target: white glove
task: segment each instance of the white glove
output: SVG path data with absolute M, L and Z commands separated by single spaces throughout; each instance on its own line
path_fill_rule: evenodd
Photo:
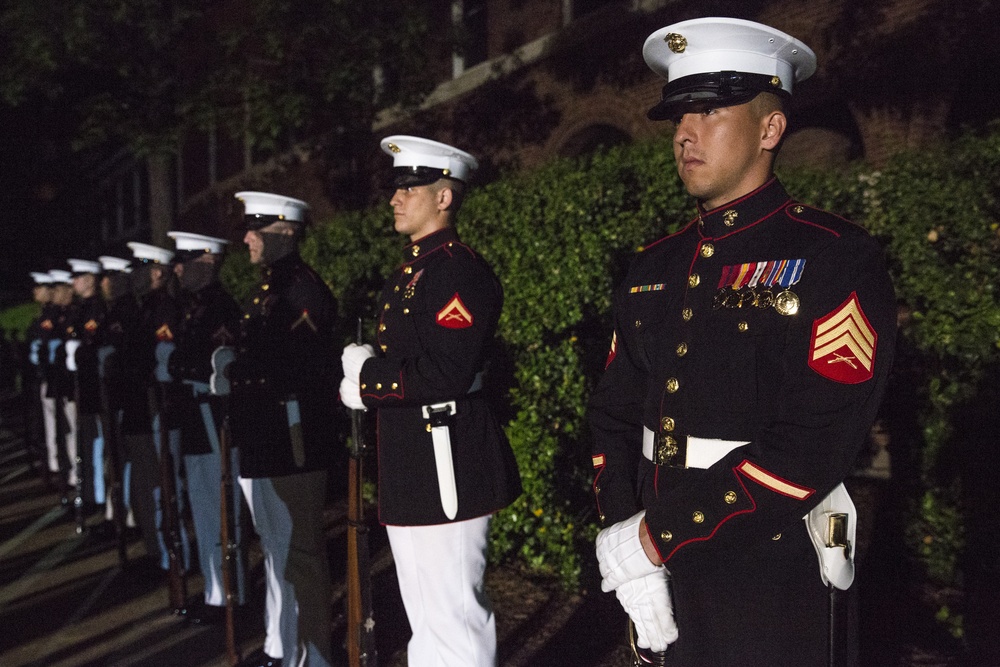
M 361 398 L 360 389 L 358 382 L 350 379 L 346 375 L 342 380 L 339 391 L 341 400 L 344 405 L 353 410 L 365 410 L 366 408 Z
M 71 372 L 77 372 L 77 367 L 75 355 L 82 342 L 74 338 L 66 341 L 65 345 L 66 349 L 66 369 Z
M 40 365 L 40 352 L 42 344 L 42 339 L 33 339 L 30 346 L 29 359 L 30 363 L 36 366 Z
M 154 376 L 157 381 L 163 383 L 171 382 L 173 379 L 168 370 L 169 358 L 177 346 L 171 341 L 160 341 L 155 348 L 155 356 L 157 364 L 154 370 Z
M 674 619 L 668 584 L 668 576 L 665 568 L 661 570 L 624 583 L 616 589 L 616 596 L 635 625 L 637 635 L 637 646 L 659 652 L 666 650 L 669 644 L 678 639 L 678 630 Z
M 601 531 L 596 538 L 596 550 L 602 579 L 602 591 L 607 592 L 615 590 L 625 582 L 640 578 L 663 569 L 662 565 L 653 564 L 643 550 L 639 535 L 639 524 L 646 514 L 644 509 L 627 520 L 615 524 Z
M 213 372 L 210 377 L 209 387 L 212 394 L 218 396 L 228 396 L 230 393 L 231 385 L 226 372 L 228 367 L 235 359 L 235 351 L 233 347 L 227 346 L 220 346 L 213 352 L 211 360 L 212 364 Z
M 359 345 L 352 343 L 345 347 L 342 356 L 342 365 L 344 373 L 344 377 L 351 380 L 356 384 L 360 384 L 360 374 L 365 361 L 375 356 L 374 350 L 370 344 Z

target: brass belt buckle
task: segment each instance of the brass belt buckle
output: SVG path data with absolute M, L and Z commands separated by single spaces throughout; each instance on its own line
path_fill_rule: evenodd
M 666 434 L 660 434 L 657 438 L 654 454 L 653 461 L 656 465 L 662 466 L 667 465 L 674 465 L 674 460 L 680 451 L 680 448 L 676 439 L 670 435 Z

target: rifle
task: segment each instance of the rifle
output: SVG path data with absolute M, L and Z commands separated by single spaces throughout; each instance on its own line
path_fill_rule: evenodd
M 347 570 L 347 643 L 349 667 L 377 667 L 377 653 L 375 641 L 371 591 L 368 539 L 368 529 L 364 519 L 362 486 L 363 482 L 362 462 L 365 451 L 362 420 L 364 410 L 351 410 L 352 443 L 350 449 L 348 475 L 347 543 L 348 547 Z M 362 344 L 362 321 L 358 317 L 356 339 L 358 344 Z
M 220 486 L 221 536 L 220 541 L 223 551 L 223 556 L 221 565 L 223 586 L 225 595 L 225 625 L 226 653 L 230 666 L 235 667 L 241 662 L 239 647 L 236 640 L 235 621 L 235 587 L 234 572 L 237 565 L 236 560 L 239 556 L 239 547 L 235 540 L 234 510 L 231 506 L 233 491 L 233 482 L 230 462 L 229 423 L 228 399 L 222 398 L 225 413 L 219 435 L 221 463 L 221 475 Z
M 172 611 L 176 616 L 185 614 L 186 592 L 186 574 L 183 561 L 183 546 L 180 529 L 180 520 L 177 501 L 177 492 L 174 475 L 175 466 L 170 446 L 166 410 L 166 386 L 161 383 L 156 383 L 147 389 L 151 407 L 159 417 L 160 454 L 159 465 L 161 484 L 160 502 L 164 525 L 163 530 L 168 553 L 169 572 L 169 598 Z
M 107 386 L 103 378 L 98 378 L 100 397 L 100 417 L 111 473 L 111 483 L 109 497 L 112 507 L 113 520 L 119 561 L 123 568 L 127 563 L 127 543 L 125 530 L 126 512 L 123 489 L 123 468 L 119 446 L 117 417 L 111 411 Z
M 76 441 L 74 460 L 76 471 L 73 505 L 76 526 L 75 530 L 78 535 L 83 534 L 86 530 L 86 519 L 84 509 L 83 487 L 84 463 L 81 454 L 81 444 L 79 436 L 80 402 L 80 392 L 79 379 L 76 372 L 67 371 L 72 374 L 74 411 L 74 424 L 69 424 L 69 414 L 63 414 L 67 422 L 67 427 L 71 430 Z M 64 413 L 67 407 L 64 403 Z M 66 436 L 70 435 L 68 429 Z

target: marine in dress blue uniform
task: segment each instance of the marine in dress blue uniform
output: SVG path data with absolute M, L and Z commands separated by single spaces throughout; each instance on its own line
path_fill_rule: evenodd
M 218 623 L 224 621 L 225 593 L 222 572 L 224 555 L 221 541 L 221 484 L 220 431 L 225 415 L 224 399 L 210 394 L 213 352 L 221 345 L 232 345 L 238 330 L 241 311 L 234 299 L 225 290 L 217 279 L 227 240 L 187 232 L 173 231 L 167 234 L 176 242 L 175 271 L 186 297 L 174 342 L 175 346 L 167 362 L 168 376 L 181 386 L 175 407 L 179 413 L 182 455 L 200 566 L 205 582 L 203 605 L 187 609 L 187 620 L 195 624 Z M 234 484 L 231 502 L 235 544 L 240 542 L 240 510 L 242 499 L 238 486 Z M 245 598 L 243 561 L 236 557 L 234 564 L 235 601 L 241 605 Z M 234 476 L 239 474 L 238 450 L 233 447 L 230 451 L 230 470 Z
M 28 360 L 31 372 L 27 379 L 32 398 L 31 437 L 38 449 L 48 485 L 61 491 L 64 485 L 60 472 L 56 444 L 55 405 L 53 400 L 47 397 L 47 386 L 48 342 L 53 326 L 54 307 L 52 303 L 53 296 L 52 277 L 46 272 L 31 272 L 31 277 L 34 282 L 33 299 L 40 307 L 39 314 L 32 322 L 26 331 L 25 338 L 28 342 Z
M 815 57 L 805 44 L 767 26 L 733 19 L 699 19 L 669 26 L 650 35 L 643 50 L 647 63 L 669 81 L 650 118 L 675 120 L 674 150 L 681 178 L 698 203 L 698 216 L 679 232 L 649 245 L 637 256 L 614 300 L 614 333 L 605 373 L 591 398 L 589 416 L 594 435 L 595 494 L 605 529 L 597 539 L 604 590 L 614 590 L 637 627 L 643 661 L 674 665 L 828 665 L 829 602 L 833 588 L 850 590 L 852 571 L 846 549 L 816 544 L 816 518 L 829 519 L 838 502 L 850 509 L 839 485 L 848 474 L 875 418 L 893 358 L 896 304 L 880 246 L 859 226 L 794 200 L 770 172 L 785 126 L 784 106 L 793 85 L 814 71 Z M 854 664 L 854 638 L 848 632 L 837 637 L 838 664 Z
M 102 271 L 100 263 L 92 260 L 69 259 L 76 301 L 72 321 L 67 328 L 66 361 L 76 400 L 76 435 L 78 452 L 83 470 L 83 496 L 86 502 L 102 510 L 106 500 L 106 487 L 104 457 L 104 438 L 100 426 L 101 401 L 100 396 L 98 350 L 102 344 L 106 305 L 99 291 L 99 277 Z
M 174 469 L 174 487 L 176 491 L 177 517 L 183 517 L 185 488 L 181 471 L 180 432 L 178 414 L 171 406 L 181 398 L 182 389 L 171 382 L 161 361 L 172 346 L 179 323 L 181 308 L 176 295 L 177 288 L 173 270 L 174 252 L 157 246 L 138 242 L 129 242 L 128 246 L 133 254 L 132 284 L 140 302 L 136 326 L 135 347 L 129 350 L 130 378 L 139 384 L 133 389 L 139 396 L 149 397 L 153 393 L 156 398 L 147 401 L 150 420 L 148 426 L 153 449 L 142 447 L 141 440 L 132 461 L 133 481 L 139 488 L 152 490 L 160 566 L 163 571 L 170 570 L 169 527 L 165 523 L 160 465 L 161 453 L 161 420 L 165 420 L 167 438 Z M 180 560 L 185 571 L 191 568 L 190 540 L 184 520 L 178 522 L 181 546 Z
M 379 518 L 387 527 L 403 599 L 413 635 L 408 645 L 409 665 L 495 665 L 495 620 L 483 587 L 490 515 L 511 503 L 522 491 L 513 451 L 482 392 L 483 372 L 489 361 L 502 304 L 502 290 L 489 264 L 460 239 L 453 225 L 469 175 L 478 164 L 468 153 L 435 141 L 409 136 L 390 136 L 380 142 L 384 151 L 393 157 L 396 193 L 392 199 L 397 231 L 410 237 L 400 267 L 390 276 L 380 297 L 377 354 L 366 346 L 348 346 L 343 357 L 345 376 L 340 395 L 349 408 L 378 410 Z
M 329 592 L 330 584 L 322 514 L 326 493 L 328 473 L 338 443 L 333 442 L 337 384 L 340 379 L 332 335 L 337 311 L 333 295 L 316 272 L 301 259 L 297 247 L 306 222 L 306 202 L 272 193 L 242 192 L 235 194 L 244 204 L 247 230 L 244 240 L 250 251 L 251 262 L 261 267 L 261 279 L 243 310 L 234 359 L 224 371 L 216 362 L 214 385 L 225 376 L 231 385 L 230 422 L 233 443 L 240 450 L 240 483 L 265 555 L 266 584 L 266 635 L 260 664 L 302 667 L 327 667 L 331 660 Z
M 52 430 L 59 468 L 69 488 L 75 488 L 79 481 L 77 460 L 76 407 L 71 373 L 66 366 L 66 342 L 70 337 L 70 329 L 74 323 L 76 306 L 74 302 L 71 272 L 61 269 L 53 269 L 49 271 L 53 286 L 53 295 L 51 319 L 43 324 L 48 330 L 45 371 L 46 375 L 46 397 L 49 401 L 46 406 L 47 413 L 51 407 Z M 69 501 L 65 494 L 62 499 L 63 505 Z

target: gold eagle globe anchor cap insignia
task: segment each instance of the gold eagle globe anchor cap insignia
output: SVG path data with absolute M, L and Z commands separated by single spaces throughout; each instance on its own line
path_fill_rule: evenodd
M 794 84 L 805 80 L 816 71 L 816 58 L 814 52 L 800 40 L 767 25 L 735 18 L 707 17 L 680 22 L 660 29 L 648 36 L 643 48 L 643 57 L 648 66 L 666 81 L 660 102 L 646 113 L 651 120 L 666 120 L 708 106 L 732 106 L 748 102 L 761 92 L 770 92 L 790 99 Z

